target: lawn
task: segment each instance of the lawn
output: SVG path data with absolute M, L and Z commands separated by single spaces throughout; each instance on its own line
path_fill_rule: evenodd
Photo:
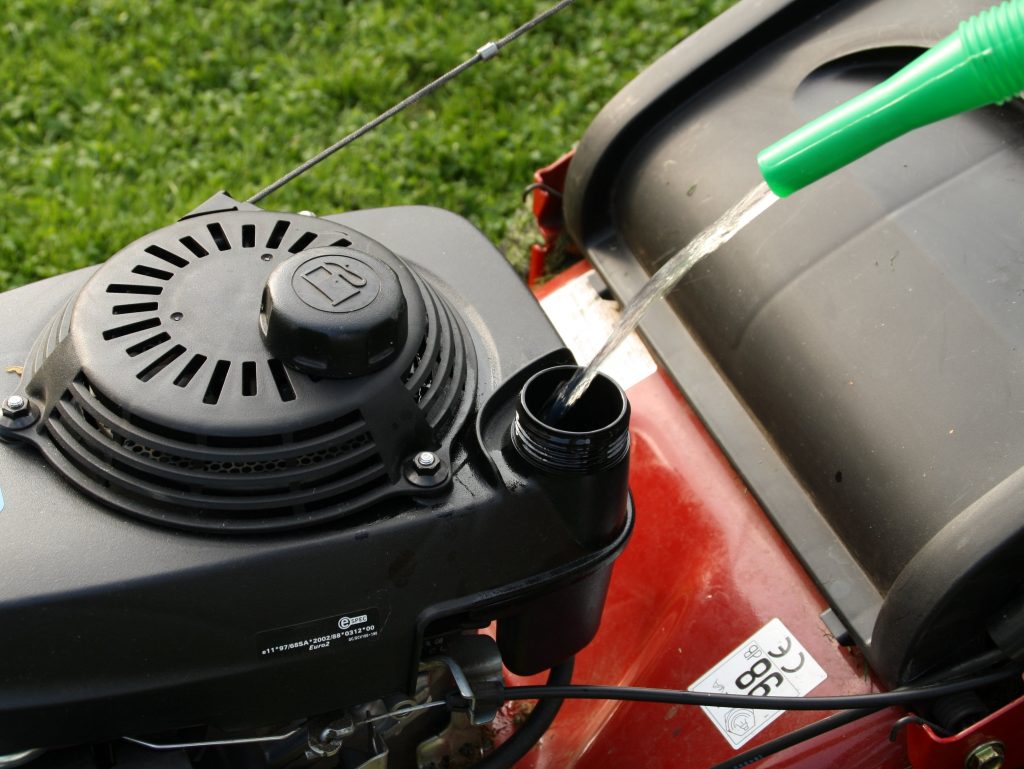
M 547 5 L 523 0 L 429 3 L 232 0 L 189 5 L 173 0 L 134 1 L 6 0 L 0 30 L 4 52 L 0 62 L 0 212 L 0 290 L 100 261 L 131 240 L 172 221 L 221 188 L 243 198 L 466 57 L 485 41 L 500 37 Z M 731 4 L 731 0 L 582 0 L 466 75 L 263 202 L 268 208 L 322 212 L 405 204 L 435 204 L 465 215 L 519 262 L 532 235 L 521 193 L 535 169 L 560 155 L 575 143 L 604 102 L 661 53 Z

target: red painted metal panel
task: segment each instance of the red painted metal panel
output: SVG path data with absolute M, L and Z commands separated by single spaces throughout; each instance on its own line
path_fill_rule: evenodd
M 543 276 L 548 258 L 556 248 L 564 230 L 562 198 L 566 176 L 574 151 L 570 151 L 546 167 L 537 170 L 534 174 L 534 182 L 529 188 L 532 192 L 532 209 L 544 242 L 532 245 L 527 280 L 528 285 L 532 286 Z M 565 244 L 571 252 L 578 255 L 575 245 L 571 241 Z
M 1005 751 L 1004 769 L 1024 768 L 1024 696 L 1010 703 L 981 721 L 958 734 L 947 738 L 939 738 L 930 727 L 913 724 L 908 727 L 906 736 L 911 766 L 915 769 L 962 769 L 965 765 L 965 760 L 972 750 L 985 743 L 994 740 L 1001 742 Z
M 631 387 L 633 450 L 630 482 L 638 513 L 633 539 L 616 566 L 601 628 L 594 642 L 577 657 L 575 682 L 685 689 L 773 618 L 779 617 L 829 675 L 810 695 L 865 693 L 877 690 L 857 652 L 838 646 L 818 617 L 827 604 L 673 383 L 660 372 Z M 707 767 L 828 715 L 787 712 L 738 750 L 734 750 L 700 709 L 639 703 L 568 702 L 541 744 L 519 764 L 528 769 L 623 766 L 659 769 L 674 767 Z M 998 738 L 1007 748 L 1006 768 L 1024 767 L 1024 697 L 955 737 L 939 738 L 929 728 L 911 724 L 892 742 L 889 730 L 904 712 L 891 708 L 758 762 L 761 769 L 815 769 L 822 767 L 870 769 L 959 769 L 974 746 Z M 546 237 L 560 232 L 560 199 L 537 189 L 534 209 Z M 591 268 L 583 261 L 534 290 L 539 299 L 548 296 Z M 547 173 L 560 186 L 570 155 L 537 173 Z

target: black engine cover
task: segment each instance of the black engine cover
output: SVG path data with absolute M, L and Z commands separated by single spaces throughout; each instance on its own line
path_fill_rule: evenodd
M 390 414 L 397 437 L 382 436 L 390 424 L 383 415 L 372 427 L 381 455 L 381 483 L 371 495 L 295 504 L 291 523 L 287 503 L 266 505 L 250 519 L 271 524 L 247 526 L 243 505 L 216 505 L 238 489 L 215 485 L 200 490 L 215 503 L 196 504 L 186 483 L 179 496 L 163 486 L 157 495 L 119 479 L 119 452 L 96 437 L 88 454 L 60 448 L 50 425 L 70 396 L 28 386 L 17 373 L 44 328 L 97 271 L 92 267 L 0 295 L 0 396 L 21 391 L 31 396 L 36 422 L 27 428 L 5 419 L 0 461 L 0 753 L 202 725 L 234 730 L 277 724 L 411 689 L 424 646 L 450 632 L 498 621 L 498 639 L 506 665 L 517 672 L 534 673 L 575 654 L 596 632 L 613 560 L 627 540 L 632 520 L 626 493 L 626 462 L 598 477 L 545 475 L 522 461 L 508 447 L 509 426 L 520 385 L 539 368 L 573 361 L 549 323 L 500 254 L 467 221 L 442 210 L 413 207 L 358 212 L 310 221 L 313 228 L 329 223 L 387 245 L 449 307 L 456 308 L 468 364 L 461 406 L 443 418 L 424 406 L 419 428 L 403 431 L 401 414 Z M 286 401 L 271 387 L 269 403 L 220 431 L 215 417 L 207 427 L 216 445 L 273 423 Z M 447 479 L 433 488 L 417 489 L 404 458 L 426 448 L 441 456 Z M 333 394 L 311 425 L 350 409 L 343 380 L 323 384 Z M 235 327 L 236 297 L 209 296 L 211 322 L 221 301 L 226 329 Z M 144 367 L 131 361 L 125 392 L 142 400 Z M 161 409 L 161 403 L 137 401 L 122 403 L 124 414 Z M 168 469 L 167 483 L 180 483 L 172 471 L 214 474 L 207 465 Z M 289 368 L 296 388 L 313 388 L 318 379 Z M 84 419 L 120 446 L 116 430 L 91 416 Z M 192 405 L 200 425 L 205 404 L 201 388 Z M 253 506 L 259 508 L 259 471 L 254 472 Z M 261 297 L 247 297 L 255 323 Z M 258 344 L 248 336 L 225 347 Z M 78 373 L 65 371 L 67 382 L 82 382 Z M 373 392 L 361 409 L 373 412 Z M 313 496 L 326 480 L 309 483 Z

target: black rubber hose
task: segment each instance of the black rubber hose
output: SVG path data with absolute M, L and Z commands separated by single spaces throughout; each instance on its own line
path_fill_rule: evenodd
M 474 765 L 474 769 L 510 769 L 538 742 L 554 720 L 563 703 L 562 699 L 545 699 L 540 699 L 527 719 L 513 735 L 487 756 Z M 574 666 L 574 657 L 550 670 L 546 686 L 564 686 L 570 684 Z

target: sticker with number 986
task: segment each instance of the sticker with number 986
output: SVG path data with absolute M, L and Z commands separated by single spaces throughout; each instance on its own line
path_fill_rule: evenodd
M 825 672 L 778 618 L 772 620 L 730 653 L 689 687 L 690 691 L 726 694 L 803 697 L 828 677 Z M 785 711 L 741 708 L 701 707 L 733 748 L 740 748 Z

